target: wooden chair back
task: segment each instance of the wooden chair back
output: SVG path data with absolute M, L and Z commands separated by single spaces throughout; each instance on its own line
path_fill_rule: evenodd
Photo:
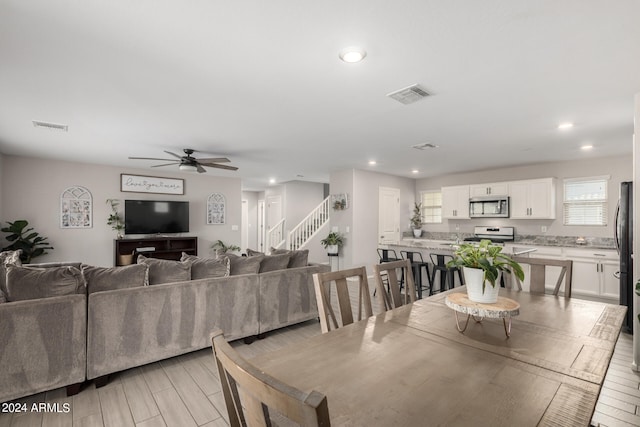
M 326 396 L 316 391 L 305 393 L 266 374 L 240 356 L 227 342 L 221 330 L 216 330 L 211 334 L 212 347 L 231 427 L 250 426 L 272 426 L 270 408 L 278 414 L 300 425 L 307 426 L 330 426 L 329 412 Z
M 564 293 L 564 297 L 571 298 L 572 266 L 572 260 L 563 260 L 540 258 L 518 257 L 513 257 L 514 260 L 521 264 L 529 264 L 531 268 L 529 273 L 530 281 L 530 293 L 546 294 L 545 280 L 546 272 L 546 267 L 552 266 L 561 267 L 560 273 L 557 280 L 552 295 L 558 296 L 563 279 L 565 279 Z M 516 277 L 519 289 L 522 289 L 521 284 Z
M 351 296 L 349 290 L 349 281 L 357 283 L 351 285 L 352 288 L 357 287 L 358 292 L 357 301 L 357 319 L 358 321 L 373 315 L 366 270 L 364 266 L 349 269 L 331 272 L 317 273 L 313 275 L 317 303 L 322 333 L 353 323 L 354 319 L 352 307 Z M 335 283 L 336 294 L 340 316 L 340 322 L 331 303 L 331 283 Z
M 416 290 L 410 260 L 403 260 L 374 265 L 374 274 L 376 282 L 377 296 L 381 311 L 386 311 L 416 301 Z M 400 270 L 405 280 L 405 291 L 403 295 L 398 273 Z M 385 289 L 385 284 L 387 284 L 389 289 Z

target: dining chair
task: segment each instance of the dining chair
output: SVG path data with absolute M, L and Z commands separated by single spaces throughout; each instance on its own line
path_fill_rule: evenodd
M 301 426 L 330 426 L 330 421 L 327 400 L 325 395 L 314 390 L 308 393 L 301 391 L 270 376 L 251 364 L 234 350 L 225 339 L 222 331 L 218 329 L 211 334 L 212 347 L 231 427 L 250 426 L 271 426 L 273 417 L 277 422 L 279 417 L 283 417 Z
M 405 260 L 390 262 L 374 265 L 374 274 L 376 281 L 377 293 L 381 311 L 386 311 L 416 301 L 416 289 L 413 278 L 411 262 L 405 259 Z M 401 285 L 397 275 L 400 270 L 406 279 L 406 285 L 404 295 L 401 291 Z M 388 285 L 389 290 L 385 290 L 385 284 Z
M 556 296 L 558 295 L 564 279 L 564 284 L 563 295 L 567 298 L 571 298 L 572 269 L 573 260 L 564 260 L 541 258 L 519 257 L 516 256 L 511 259 L 521 264 L 530 264 L 530 270 L 529 274 L 530 282 L 530 293 L 545 294 L 546 290 L 545 282 L 547 267 L 560 267 L 560 272 L 555 284 L 554 288 L 551 294 Z M 521 282 L 514 276 L 513 277 L 517 284 L 519 290 L 522 290 Z
M 321 273 L 315 273 L 313 276 L 316 298 L 322 333 L 353 323 L 354 319 L 349 286 L 350 282 L 352 283 L 351 288 L 357 287 L 358 292 L 357 301 L 357 319 L 358 321 L 373 315 L 371 300 L 365 267 L 350 268 L 352 269 Z M 340 324 L 331 301 L 332 292 L 331 289 L 331 283 L 335 283 L 335 287 L 340 317 Z

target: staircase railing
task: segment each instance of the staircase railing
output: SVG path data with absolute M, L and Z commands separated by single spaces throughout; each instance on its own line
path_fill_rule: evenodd
M 304 246 L 310 239 L 314 237 L 322 226 L 329 221 L 330 206 L 329 197 L 328 197 L 322 202 L 296 226 L 289 232 L 287 240 L 289 249 L 292 250 L 297 250 Z
M 268 248 L 274 248 L 278 249 L 282 247 L 285 243 L 285 231 L 284 227 L 285 223 L 285 218 L 280 220 L 280 221 L 267 231 L 267 242 Z

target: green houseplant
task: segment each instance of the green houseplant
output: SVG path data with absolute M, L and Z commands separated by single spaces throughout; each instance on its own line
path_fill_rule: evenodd
M 111 226 L 111 228 L 117 232 L 117 238 L 119 239 L 123 237 L 123 232 L 125 227 L 123 219 L 118 211 L 119 201 L 115 199 L 107 199 L 106 202 L 111 206 L 111 212 L 107 220 L 107 225 Z
M 339 252 L 339 248 L 344 245 L 344 238 L 340 233 L 336 232 L 330 232 L 327 237 L 321 240 L 321 244 L 322 244 L 329 254 L 336 254 Z
M 410 219 L 411 227 L 413 230 L 414 237 L 420 237 L 422 234 L 422 230 L 421 228 L 423 224 L 422 222 L 422 218 L 421 203 L 415 202 L 413 210 L 413 214 Z
M 227 245 L 221 240 L 217 240 L 216 242 L 212 244 L 211 248 L 218 254 L 223 254 L 228 252 L 239 251 L 242 249 L 238 246 L 231 244 Z
M 524 273 L 520 264 L 507 255 L 501 252 L 503 247 L 498 245 L 493 245 L 490 240 L 482 240 L 479 244 L 469 243 L 460 244 L 454 252 L 454 259 L 447 264 L 448 267 L 462 267 L 467 288 L 469 299 L 476 302 L 489 303 L 497 301 L 499 287 L 495 286 L 500 272 L 508 272 L 513 273 L 520 281 L 524 280 Z M 488 281 L 491 285 L 491 289 L 487 290 L 486 284 Z
M 13 222 L 8 222 L 9 227 L 4 227 L 0 229 L 1 232 L 10 233 L 4 238 L 12 244 L 2 249 L 4 251 L 9 251 L 22 250 L 20 258 L 22 263 L 29 264 L 33 258 L 49 253 L 45 250 L 54 249 L 47 240 L 49 238 L 40 236 L 38 232 L 33 231 L 32 227 L 27 228 L 29 224 L 27 220 L 17 220 Z

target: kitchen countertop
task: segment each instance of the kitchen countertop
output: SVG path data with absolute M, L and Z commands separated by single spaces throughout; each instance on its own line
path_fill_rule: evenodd
M 615 246 L 608 242 L 603 242 L 596 240 L 586 239 L 586 244 L 577 244 L 575 236 L 570 240 L 565 238 L 541 240 L 539 239 L 520 239 L 506 244 L 510 246 L 534 246 L 538 247 L 542 246 L 587 249 L 615 250 Z M 387 244 L 387 246 L 394 246 L 434 250 L 449 251 L 453 251 L 456 244 L 455 240 L 439 240 L 424 238 L 406 238 L 396 243 Z

